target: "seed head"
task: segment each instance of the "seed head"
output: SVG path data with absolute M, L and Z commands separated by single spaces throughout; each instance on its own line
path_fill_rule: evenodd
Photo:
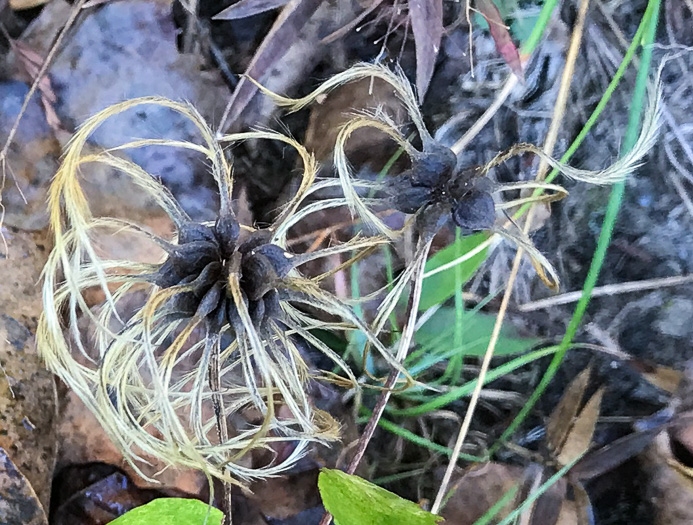
M 217 140 L 201 116 L 189 105 L 151 97 L 128 101 L 106 109 L 85 122 L 72 140 L 51 186 L 49 204 L 56 245 L 44 270 L 44 309 L 38 332 L 38 346 L 48 365 L 82 400 L 138 471 L 138 459 L 157 458 L 171 464 L 195 468 L 231 482 L 276 475 L 294 464 L 313 442 L 328 442 L 338 438 L 338 424 L 327 414 L 314 407 L 307 393 L 307 383 L 318 376 L 302 358 L 306 343 L 325 353 L 344 374 L 342 381 L 356 386 L 356 379 L 342 359 L 312 334 L 312 329 L 339 330 L 359 329 L 391 363 L 389 354 L 347 305 L 320 287 L 325 275 L 310 279 L 300 274 L 300 265 L 316 258 L 354 252 L 357 258 L 385 241 L 381 238 L 355 237 L 351 241 L 307 254 L 291 254 L 284 247 L 289 227 L 324 206 L 317 204 L 298 209 L 315 185 L 316 164 L 312 156 L 292 138 L 270 131 L 256 131 L 224 136 Z M 239 223 L 231 207 L 232 173 L 222 145 L 250 139 L 277 140 L 295 149 L 303 162 L 302 182 L 294 198 L 279 211 L 276 220 L 263 230 Z M 186 148 L 204 154 L 219 191 L 220 201 L 216 222 L 194 222 L 165 187 L 141 167 L 115 153 L 148 146 Z M 162 238 L 123 218 L 94 217 L 81 182 L 82 169 L 97 162 L 125 174 L 169 215 L 176 229 L 172 238 Z M 157 104 L 188 117 L 199 129 L 200 143 L 143 138 L 100 153 L 88 154 L 83 150 L 89 137 L 105 119 L 144 104 Z M 106 257 L 96 248 L 96 235 L 108 231 L 112 240 L 124 234 L 141 236 L 163 255 L 156 264 Z M 253 464 L 247 453 L 258 446 L 273 451 L 273 459 L 262 465 Z M 310 316 L 303 307 L 317 308 L 339 319 L 330 323 Z M 84 293 L 98 291 L 105 298 L 102 306 L 90 309 Z

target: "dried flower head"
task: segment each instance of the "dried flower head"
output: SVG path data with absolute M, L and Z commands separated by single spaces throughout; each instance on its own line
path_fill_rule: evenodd
M 417 216 L 418 229 L 423 238 L 431 238 L 449 219 L 464 232 L 492 231 L 515 242 L 527 252 L 539 274 L 546 284 L 558 289 L 559 277 L 549 262 L 536 248 L 528 237 L 520 229 L 507 229 L 496 226 L 496 212 L 530 202 L 550 202 L 566 197 L 567 191 L 560 186 L 539 181 L 524 181 L 502 184 L 492 183 L 486 176 L 492 168 L 515 156 L 527 153 L 534 154 L 569 178 L 594 184 L 611 184 L 621 180 L 639 166 L 656 141 L 661 120 L 660 89 L 652 89 L 649 106 L 639 139 L 633 149 L 605 169 L 593 171 L 574 168 L 553 158 L 532 144 L 518 144 L 499 154 L 484 166 L 459 167 L 456 154 L 445 146 L 435 141 L 425 126 L 413 91 L 408 81 L 401 72 L 395 73 L 381 65 L 359 64 L 331 78 L 311 93 L 299 99 L 283 97 L 259 86 L 264 92 L 280 105 L 294 111 L 304 107 L 342 84 L 365 78 L 378 78 L 390 84 L 408 112 L 421 141 L 421 150 L 417 150 L 385 113 L 377 109 L 371 114 L 357 115 L 343 126 L 337 138 L 334 154 L 334 162 L 345 197 L 352 211 L 374 226 L 382 234 L 393 237 L 401 232 L 391 230 L 371 209 L 374 202 Z M 367 127 L 378 129 L 395 140 L 410 157 L 412 168 L 398 176 L 388 178 L 380 184 L 356 180 L 352 176 L 345 145 L 352 133 Z M 541 190 L 546 193 L 496 204 L 491 194 L 519 189 Z M 380 199 L 367 199 L 362 196 L 364 187 L 371 194 L 380 194 Z
M 297 268 L 308 261 L 341 253 L 357 254 L 328 274 L 332 274 L 384 241 L 383 237 L 361 237 L 305 255 L 287 252 L 285 242 L 288 229 L 308 215 L 336 203 L 316 203 L 298 208 L 321 183 L 315 183 L 316 165 L 312 155 L 290 137 L 270 131 L 256 131 L 223 136 L 218 141 L 201 116 L 189 105 L 151 96 L 117 104 L 88 119 L 72 139 L 50 189 L 49 205 L 55 245 L 44 271 L 44 312 L 39 323 L 38 344 L 48 366 L 84 401 L 136 469 L 138 458 L 155 457 L 171 464 L 193 467 L 230 482 L 276 475 L 295 463 L 306 451 L 309 442 L 326 442 L 338 438 L 338 425 L 330 415 L 313 407 L 305 387 L 314 374 L 302 356 L 302 347 L 309 344 L 323 352 L 343 371 L 345 382 L 356 386 L 356 378 L 339 356 L 312 334 L 313 327 L 331 330 L 359 329 L 393 367 L 394 359 L 345 304 L 319 286 L 327 274 L 308 279 Z M 250 139 L 277 140 L 296 150 L 303 163 L 302 181 L 296 195 L 280 210 L 275 221 L 261 230 L 239 223 L 231 205 L 233 176 L 222 145 Z M 117 152 L 153 146 L 189 149 L 203 154 L 220 193 L 216 222 L 194 222 L 167 189 L 151 175 Z M 93 216 L 82 181 L 89 164 L 101 164 L 125 174 L 169 215 L 176 229 L 172 238 L 163 238 L 126 219 Z M 100 153 L 85 153 L 87 139 L 106 119 L 144 104 L 156 104 L 189 118 L 199 130 L 199 143 L 156 138 L 136 140 Z M 104 256 L 96 242 L 97 233 L 106 231 L 114 238 L 123 234 L 140 236 L 163 254 L 155 264 Z M 250 465 L 244 458 L 248 450 L 262 446 L 275 454 L 272 460 L 263 465 Z M 302 306 L 317 308 L 340 320 L 328 322 L 310 317 Z M 106 298 L 99 308 L 90 309 L 84 294 L 96 290 Z

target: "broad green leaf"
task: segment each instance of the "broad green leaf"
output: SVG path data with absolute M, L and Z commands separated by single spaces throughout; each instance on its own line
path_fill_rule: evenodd
M 459 268 L 462 284 L 470 279 L 487 256 L 487 250 L 482 250 L 480 253 L 463 262 L 457 267 L 453 267 L 424 279 L 419 309 L 423 311 L 433 306 L 441 303 L 453 296 L 455 292 L 455 272 Z M 452 261 L 475 248 L 489 237 L 485 232 L 473 235 L 462 237 L 450 245 L 440 250 L 427 261 L 425 271 L 428 272 Z
M 342 471 L 322 468 L 319 476 L 318 485 L 325 508 L 332 514 L 336 525 L 434 525 L 443 519 L 424 510 L 412 502 L 404 499 L 359 477 L 347 474 Z
M 159 498 L 145 505 L 135 508 L 110 523 L 112 525 L 221 525 L 224 516 L 222 512 L 198 500 L 178 498 Z
M 496 315 L 479 312 L 474 313 L 466 312 L 462 315 L 461 347 L 456 349 L 452 348 L 452 343 L 456 319 L 455 309 L 451 307 L 442 307 L 431 316 L 419 329 L 416 334 L 416 342 L 422 347 L 429 347 L 431 351 L 427 353 L 437 353 L 438 348 L 443 347 L 457 353 L 473 356 L 483 355 L 488 345 L 496 319 Z M 494 355 L 499 356 L 517 354 L 527 351 L 539 343 L 541 339 L 528 337 L 521 337 L 516 329 L 509 323 L 505 323 L 502 327 Z

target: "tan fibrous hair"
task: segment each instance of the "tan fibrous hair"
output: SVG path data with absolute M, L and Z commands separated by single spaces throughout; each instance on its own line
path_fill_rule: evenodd
M 225 481 L 239 483 L 280 474 L 302 457 L 312 442 L 329 442 L 338 438 L 339 425 L 330 415 L 315 408 L 307 393 L 307 383 L 316 375 L 302 357 L 301 345 L 309 344 L 321 351 L 344 373 L 339 382 L 356 387 L 357 379 L 343 360 L 313 334 L 312 329 L 361 331 L 389 364 L 402 368 L 347 305 L 320 287 L 322 277 L 308 279 L 297 267 L 312 259 L 346 253 L 354 260 L 386 241 L 383 237 L 356 236 L 349 241 L 307 254 L 292 254 L 286 251 L 286 236 L 290 226 L 331 203 L 300 207 L 315 185 L 317 166 L 312 155 L 291 137 L 271 131 L 252 131 L 216 137 L 202 117 L 189 105 L 154 96 L 116 104 L 88 119 L 71 140 L 49 191 L 49 214 L 56 241 L 43 273 L 43 309 L 36 341 L 46 363 L 82 400 L 134 468 L 144 476 L 139 463 L 155 457 L 166 464 L 194 468 Z M 204 299 L 193 301 L 193 311 L 180 307 L 193 293 L 202 276 L 171 282 L 171 261 L 185 251 L 184 232 L 192 230 L 211 235 L 212 242 L 194 240 L 215 253 L 215 224 L 195 224 L 173 196 L 155 177 L 124 156 L 129 150 L 154 146 L 186 149 L 203 155 L 220 194 L 220 215 L 236 220 L 231 207 L 232 167 L 223 150 L 226 145 L 252 139 L 280 141 L 296 151 L 303 164 L 300 188 L 268 227 L 258 230 L 250 225 L 240 225 L 241 237 L 257 238 L 290 263 L 290 271 L 277 275 L 271 286 L 280 309 L 258 321 L 250 309 L 259 302 L 250 300 L 240 271 L 254 260 L 255 252 L 241 253 L 237 250 L 226 259 L 213 263 L 224 272 L 224 280 L 205 285 L 222 315 L 214 322 Z M 171 238 L 161 238 L 129 219 L 94 216 L 83 184 L 90 165 L 100 164 L 125 175 L 169 216 L 176 230 Z M 89 137 L 108 119 L 143 105 L 155 105 L 176 112 L 194 124 L 199 133 L 199 142 L 155 138 L 141 139 L 95 153 L 86 150 Z M 136 235 L 164 254 L 160 262 L 148 263 L 103 255 L 95 244 L 96 234 L 105 232 L 113 236 Z M 255 448 L 267 449 L 273 459 L 262 465 L 250 465 L 244 456 Z M 331 323 L 315 319 L 299 308 L 307 304 L 340 319 Z M 84 294 L 96 291 L 106 298 L 99 308 L 90 308 Z M 220 439 L 220 421 L 232 427 L 225 439 Z M 279 456 L 276 447 L 283 443 L 290 451 Z M 130 313 L 139 296 L 141 304 Z M 216 373 L 219 388 L 213 388 Z

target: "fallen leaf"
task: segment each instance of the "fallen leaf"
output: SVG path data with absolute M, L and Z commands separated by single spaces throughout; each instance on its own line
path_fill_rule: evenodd
M 0 523 L 10 525 L 47 525 L 48 523 L 44 510 L 29 482 L 11 461 L 4 449 L 0 448 Z
M 632 357 L 626 362 L 644 377 L 650 383 L 670 393 L 674 393 L 677 389 L 681 381 L 683 374 L 680 370 L 656 364 L 639 358 Z
M 205 491 L 208 483 L 203 473 L 197 470 L 173 468 L 148 455 L 143 458 L 149 463 L 138 463 L 138 467 L 148 476 L 157 479 L 154 483 L 141 478 L 131 466 L 124 461 L 122 454 L 109 438 L 97 420 L 73 392 L 69 392 L 64 401 L 59 415 L 58 438 L 61 444 L 59 451 L 57 467 L 58 471 L 71 465 L 100 462 L 120 467 L 139 488 L 173 488 L 189 494 L 197 495 Z
M 423 100 L 431 80 L 433 73 L 437 56 L 440 48 L 443 31 L 443 17 L 442 0 L 410 0 L 408 3 L 410 19 L 415 42 L 417 67 L 416 74 L 416 85 L 420 102 Z
M 455 267 L 434 274 L 424 280 L 419 309 L 423 311 L 435 305 L 440 304 L 454 296 L 455 292 L 456 273 L 459 272 L 460 284 L 464 283 L 470 279 L 486 259 L 489 249 L 484 249 Z M 425 271 L 429 272 L 444 265 L 473 250 L 489 237 L 484 233 L 478 233 L 473 235 L 463 236 L 444 248 L 440 249 L 426 261 Z
M 661 432 L 655 439 L 650 448 L 640 456 L 643 467 L 647 473 L 648 483 L 646 490 L 646 496 L 653 503 L 655 514 L 654 525 L 687 525 L 693 522 L 693 477 L 680 468 L 680 464 L 673 453 L 670 438 L 667 432 Z
M 672 417 L 665 426 L 661 426 L 658 433 L 649 448 L 639 456 L 644 470 L 647 474 L 646 497 L 653 503 L 655 516 L 654 525 L 681 525 L 693 523 L 693 417 L 693 361 L 688 361 L 685 366 L 679 387 L 669 403 L 668 410 Z M 651 430 L 658 430 L 656 425 Z
M 363 79 L 335 89 L 322 103 L 312 105 L 304 143 L 305 147 L 314 154 L 318 162 L 330 162 L 338 133 L 345 124 L 352 119 L 355 112 L 371 110 L 376 107 L 398 125 L 404 124 L 408 118 L 402 102 L 389 84 L 379 79 Z M 380 171 L 387 161 L 397 150 L 397 145 L 386 135 L 377 129 L 363 128 L 349 138 L 345 151 L 352 165 L 357 169 L 365 163 L 372 163 L 371 170 Z
M 462 316 L 462 324 L 463 328 L 461 332 L 460 347 L 456 349 L 458 353 L 469 356 L 482 356 L 485 352 L 490 340 L 496 320 L 496 315 L 483 312 L 465 312 Z M 422 348 L 434 348 L 443 341 L 449 342 L 454 339 L 455 325 L 457 317 L 457 313 L 453 307 L 441 307 L 417 330 L 416 341 Z M 498 341 L 495 356 L 505 356 L 525 352 L 538 344 L 541 340 L 537 338 L 527 337 L 522 337 L 516 328 L 508 322 L 501 330 Z M 431 352 L 432 356 L 423 355 L 416 368 L 420 370 L 425 364 L 440 359 Z
M 232 20 L 245 18 L 277 8 L 287 4 L 290 0 L 240 0 L 222 11 L 213 17 L 214 20 Z
M 24 69 L 32 82 L 36 79 L 44 61 L 43 57 L 29 46 L 21 41 L 11 40 L 10 43 Z M 53 89 L 49 75 L 45 74 L 40 80 L 38 84 L 38 90 L 41 95 L 41 99 L 48 125 L 55 130 L 62 130 L 62 125 L 54 107 L 57 98 Z
M 662 430 L 662 426 L 642 431 L 637 431 L 618 439 L 607 445 L 589 453 L 571 469 L 571 476 L 577 480 L 589 480 L 600 476 L 638 455 L 649 446 Z
M 600 413 L 601 400 L 605 391 L 601 387 L 589 400 L 579 414 L 574 422 L 570 431 L 556 459 L 560 466 L 564 466 L 572 463 L 585 454 L 591 445 L 594 434 L 596 424 Z
M 99 525 L 110 522 L 132 510 L 164 496 L 177 496 L 181 494 L 153 489 L 143 489 L 137 486 L 123 473 L 114 467 L 101 464 L 88 464 L 70 467 L 61 472 L 56 478 L 56 483 L 60 484 L 56 490 L 58 496 L 53 504 L 54 510 L 51 514 L 51 525 Z M 82 489 L 70 494 L 65 493 L 66 486 L 82 482 Z
M 277 62 L 280 62 L 293 43 L 300 38 L 300 31 L 324 0 L 291 0 L 284 8 L 252 58 L 243 78 L 239 81 L 229 103 L 227 122 L 227 128 L 235 122 L 259 89 L 246 77 L 261 81 Z
M 575 418 L 582 403 L 585 390 L 589 382 L 591 369 L 588 367 L 575 377 L 565 391 L 557 405 L 550 416 L 546 426 L 546 440 L 547 446 L 551 454 L 555 457 L 559 454 L 571 430 Z
M 529 525 L 567 525 L 566 523 L 559 524 L 558 520 L 561 515 L 562 510 L 568 502 L 566 496 L 567 483 L 565 478 L 561 478 L 554 483 L 545 490 L 533 505 L 526 510 L 518 521 L 521 525 L 525 524 Z M 532 494 L 540 485 L 548 480 L 549 475 L 545 470 L 541 470 L 533 477 L 529 477 L 526 482 L 528 490 L 516 503 L 521 504 L 524 499 Z M 531 466 L 527 470 L 531 472 L 533 470 Z
M 476 7 L 489 24 L 490 32 L 495 44 L 497 51 L 519 80 L 524 83 L 524 74 L 521 61 L 518 50 L 513 41 L 509 31 L 503 20 L 497 7 L 492 0 L 477 0 Z
M 336 525 L 363 525 L 367 524 L 392 525 L 436 525 L 442 518 L 423 510 L 419 506 L 365 480 L 357 476 L 347 474 L 339 470 L 321 469 L 318 481 L 321 496 L 326 509 L 333 515 Z
M 291 474 L 275 478 L 270 478 L 253 483 L 250 487 L 251 493 L 248 497 L 263 515 L 274 520 L 288 519 L 320 504 L 320 498 L 317 487 L 318 473 L 317 468 L 295 474 Z
M 505 501 L 497 510 L 492 523 L 496 523 L 507 516 L 515 506 L 515 497 L 522 479 L 524 469 L 517 466 L 494 463 L 488 463 L 483 465 L 467 468 L 452 484 L 451 495 L 441 512 L 441 516 L 445 518 L 445 523 L 460 525 L 472 525 L 489 511 L 496 504 Z

